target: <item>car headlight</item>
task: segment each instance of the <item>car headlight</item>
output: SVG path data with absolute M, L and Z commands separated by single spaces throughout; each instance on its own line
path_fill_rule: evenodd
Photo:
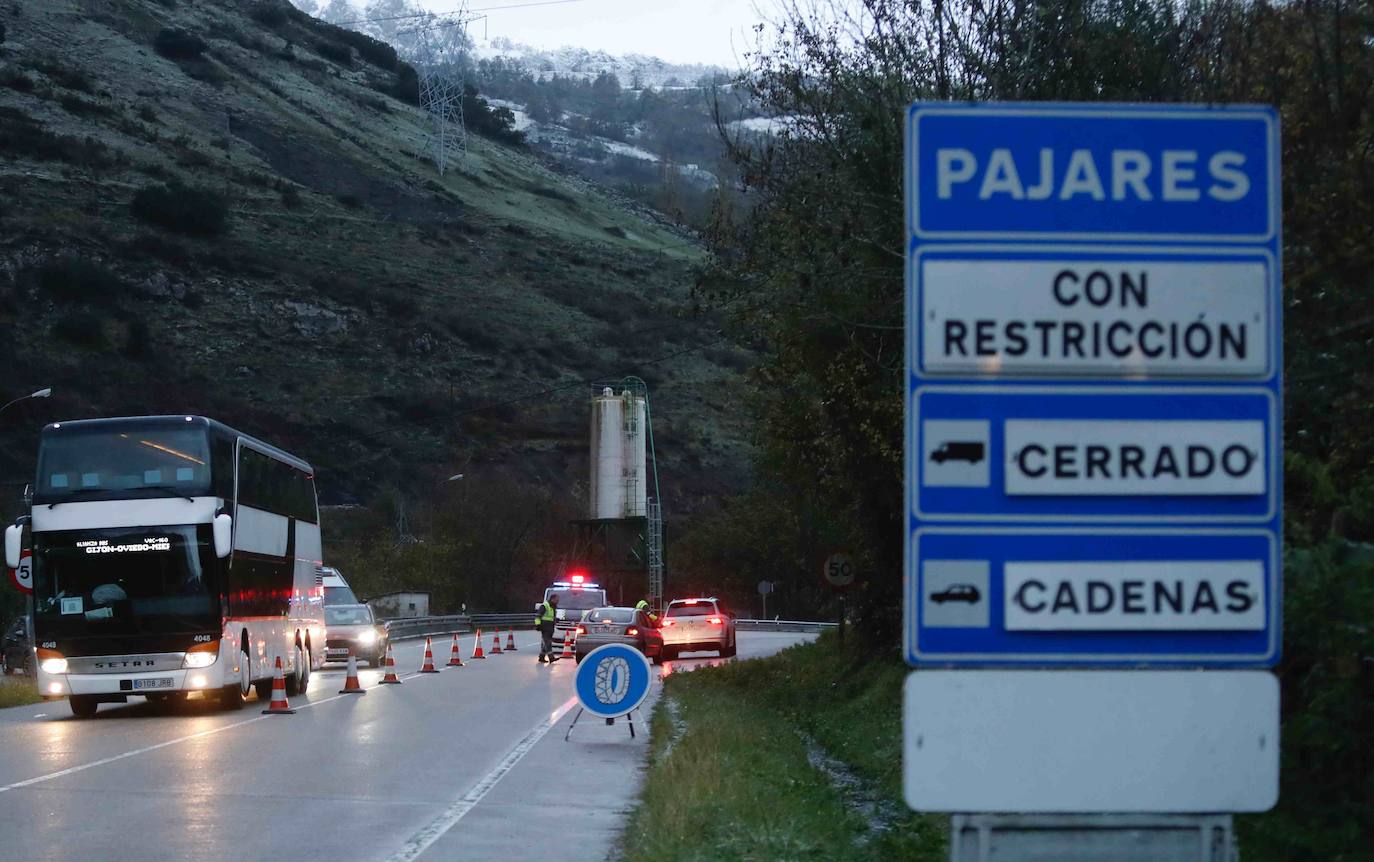
M 68 670 L 68 661 L 64 658 L 49 658 L 42 661 L 40 665 L 41 670 L 48 674 L 65 674 Z
M 373 629 L 368 629 L 361 632 L 356 640 L 361 644 L 366 645 L 372 645 L 377 641 L 378 637 L 377 632 Z

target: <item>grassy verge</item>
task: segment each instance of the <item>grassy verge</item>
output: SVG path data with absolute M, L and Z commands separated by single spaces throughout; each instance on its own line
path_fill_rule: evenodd
M 42 701 L 33 682 L 27 678 L 0 678 L 0 708 L 4 708 L 35 703 Z
M 651 775 L 625 834 L 623 850 L 627 860 L 788 859 L 865 860 L 879 858 L 945 860 L 945 818 L 913 815 L 901 800 L 901 683 L 906 671 L 899 662 L 875 661 L 841 649 L 829 636 L 818 643 L 793 648 L 767 660 L 743 662 L 670 677 L 654 719 Z M 842 793 L 830 774 L 813 764 L 816 748 L 844 764 L 858 781 Z

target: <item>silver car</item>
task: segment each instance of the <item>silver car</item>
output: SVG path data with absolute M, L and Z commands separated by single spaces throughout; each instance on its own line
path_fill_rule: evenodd
M 367 661 L 374 667 L 379 667 L 385 655 L 388 643 L 388 633 L 386 627 L 377 623 L 370 607 L 364 604 L 325 605 L 326 639 L 326 661 L 346 661 L 350 650 L 359 661 Z
M 661 625 L 664 644 L 664 660 L 671 660 L 683 652 L 704 651 L 717 651 L 721 657 L 733 657 L 737 653 L 735 619 L 715 597 L 677 599 L 671 601 L 665 610 Z

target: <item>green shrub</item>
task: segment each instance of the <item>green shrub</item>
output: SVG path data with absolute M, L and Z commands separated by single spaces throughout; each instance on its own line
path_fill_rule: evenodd
M 153 47 L 159 55 L 172 60 L 185 60 L 198 58 L 207 50 L 208 46 L 204 40 L 194 34 L 178 29 L 167 28 L 160 31 L 154 40 Z
M 147 358 L 151 353 L 149 329 L 146 322 L 141 319 L 134 319 L 128 327 L 124 349 L 125 356 L 132 359 L 139 360 Z
M 418 73 L 414 67 L 405 63 L 398 63 L 396 81 L 391 94 L 400 101 L 415 105 L 419 105 L 419 80 Z
M 351 68 L 353 64 L 353 57 L 351 49 L 347 46 L 324 40 L 317 40 L 314 44 L 316 51 L 324 58 L 346 68 Z
M 288 10 L 278 3 L 271 0 L 264 0 L 254 7 L 251 13 L 252 18 L 259 23 L 269 27 L 278 27 L 287 23 L 291 19 Z
M 89 312 L 72 312 L 58 319 L 52 327 L 52 335 L 74 345 L 95 349 L 101 349 L 109 346 L 104 327 L 105 321 L 103 317 Z
M 56 300 L 68 302 L 89 302 L 99 304 L 115 302 L 125 291 L 125 284 L 116 274 L 100 264 L 78 256 L 67 256 L 41 265 L 36 272 L 37 284 L 44 293 Z
M 133 215 L 142 221 L 185 235 L 208 237 L 222 234 L 227 227 L 228 208 L 224 197 L 213 191 L 174 183 L 166 185 L 146 187 L 136 194 L 131 205 Z

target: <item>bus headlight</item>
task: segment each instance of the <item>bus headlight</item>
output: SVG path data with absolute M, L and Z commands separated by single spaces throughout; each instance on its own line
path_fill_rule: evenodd
M 216 662 L 220 645 L 216 642 L 198 644 L 192 647 L 186 652 L 183 662 L 183 668 L 191 669 L 208 667 Z
M 378 637 L 375 629 L 366 629 L 361 632 L 357 639 L 358 643 L 365 645 L 372 645 L 377 641 Z
M 41 670 L 45 673 L 55 675 L 68 673 L 68 661 L 64 658 L 58 658 L 48 658 L 43 660 L 40 665 Z

